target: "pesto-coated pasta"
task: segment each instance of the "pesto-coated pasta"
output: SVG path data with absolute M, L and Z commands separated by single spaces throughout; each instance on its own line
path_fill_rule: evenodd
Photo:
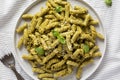
M 104 40 L 104 36 L 99 32 L 98 32 L 96 28 L 97 26 L 95 25 L 99 24 L 99 21 L 93 18 L 91 14 L 89 14 L 89 12 L 87 8 L 80 6 L 74 6 L 72 9 L 72 5 L 66 0 L 47 0 L 45 9 L 43 6 L 38 12 L 34 13 L 36 14 L 31 14 L 27 13 L 22 15 L 22 19 L 26 19 L 23 21 L 28 21 L 16 29 L 16 32 L 21 34 L 22 35 L 19 40 L 17 46 L 17 48 L 21 48 L 23 44 L 24 45 L 28 52 L 28 54 L 23 54 L 22 58 L 26 60 L 30 63 L 32 67 L 32 71 L 37 75 L 40 80 L 57 80 L 58 78 L 66 76 L 71 74 L 74 72 L 74 68 L 76 68 L 76 79 L 80 79 L 82 76 L 83 68 L 87 66 L 89 64 L 94 62 L 94 58 L 98 58 L 102 56 L 102 54 L 99 49 L 99 48 L 96 43 L 97 38 L 103 40 Z
M 79 65 L 79 64 L 73 61 L 68 60 L 66 64 L 71 65 L 75 67 L 78 67 Z
M 54 48 L 59 44 L 59 40 L 58 39 L 56 40 L 51 44 L 51 48 Z
M 92 59 L 90 59 L 85 61 L 79 66 L 82 68 L 88 65 L 89 64 L 94 62 L 94 60 Z
M 40 26 L 38 31 L 40 32 L 38 33 L 42 33 L 40 34 L 44 33 L 46 25 L 47 26 L 49 22 L 49 20 L 47 18 Z
M 100 48 L 98 46 L 94 46 L 90 51 L 90 55 L 91 55 Z
M 46 15 L 45 18 L 50 19 L 54 19 L 56 17 L 53 15 Z
M 25 54 L 21 56 L 23 57 L 22 58 L 26 60 L 34 60 L 34 57 L 33 56 L 29 54 L 30 55 Z
M 70 10 L 70 6 L 69 2 L 66 6 L 65 4 L 65 19 L 67 20 L 69 18 Z
M 76 78 L 79 79 L 80 79 L 82 73 L 82 69 L 81 66 L 79 66 L 77 71 L 76 74 Z
M 16 29 L 16 32 L 19 33 L 23 32 L 26 27 L 27 29 L 27 23 L 25 22 L 24 24 Z
M 66 75 L 67 69 L 63 69 L 65 70 L 62 70 L 58 72 L 57 71 L 54 75 L 55 78 L 59 77 L 64 76 Z
M 81 36 L 81 39 L 86 39 L 94 43 L 95 43 L 95 40 L 89 35 L 91 34 L 84 34 L 84 32 Z
M 75 10 L 79 10 L 80 12 L 80 14 L 87 13 L 88 10 L 84 7 L 76 6 L 74 8 Z
M 63 16 L 62 16 L 56 12 L 54 10 L 53 13 L 56 17 L 58 20 L 63 20 Z
M 78 25 L 84 26 L 86 25 L 82 22 L 84 21 L 78 20 L 76 20 L 69 18 L 68 21 L 70 23 Z
M 66 5 L 68 3 L 65 1 L 59 0 L 55 0 L 55 3 L 62 5 Z
M 58 63 L 60 60 L 58 59 L 53 59 L 51 60 L 47 63 L 46 68 L 50 68 L 52 64 Z
M 64 65 L 66 61 L 64 60 L 61 61 L 51 66 L 51 69 L 62 67 L 62 65 Z
M 47 73 L 41 73 L 43 74 L 39 74 L 38 77 L 39 78 L 52 78 L 53 76 L 53 74 Z
M 66 37 L 67 46 L 70 52 L 71 51 L 74 49 L 72 49 L 72 45 L 70 39 L 70 35 L 69 35 L 67 36 Z
M 98 52 L 93 53 L 92 57 L 101 57 L 102 56 L 101 52 L 98 51 Z
M 70 29 L 70 26 L 66 26 L 59 28 L 55 28 L 56 31 L 61 32 L 68 31 L 66 30 Z
M 57 79 L 51 78 L 42 78 L 42 80 L 55 80 Z
M 97 20 L 93 20 L 89 22 L 89 25 L 95 25 L 99 23 L 99 21 Z
M 78 49 L 73 53 L 72 58 L 74 59 L 78 57 L 79 55 L 83 56 L 84 54 L 82 49 Z
M 70 65 L 68 65 L 67 68 L 67 73 L 70 74 L 73 72 L 73 67 Z
M 37 19 L 37 23 L 35 28 L 38 29 L 39 29 L 40 26 L 43 20 L 41 16 L 40 18 Z
M 31 64 L 32 68 L 36 68 L 37 66 L 37 62 L 31 61 L 28 62 Z
M 27 44 L 28 36 L 29 36 L 28 31 L 27 29 L 24 29 L 23 37 L 24 41 L 23 39 L 23 44 L 26 45 Z
M 30 33 L 34 32 L 36 24 L 37 24 L 37 20 L 34 18 L 33 18 L 30 25 L 28 29 L 28 33 Z
M 44 8 L 46 9 L 42 9 L 42 11 L 37 13 L 36 14 L 37 17 L 41 17 L 46 14 L 49 10 L 49 8 Z
M 104 40 L 104 36 L 101 34 L 97 32 L 97 37 L 103 40 Z
M 45 29 L 48 30 L 57 26 L 59 26 L 59 23 L 58 22 L 55 22 L 48 24 Z
M 23 38 L 24 40 L 23 35 L 18 42 L 17 47 L 17 48 L 21 48 L 21 47 L 23 43 Z
M 48 48 L 46 43 L 43 38 L 40 38 L 40 42 L 41 42 L 44 49 L 45 50 L 49 49 Z
M 45 71 L 39 68 L 32 68 L 32 71 L 36 73 L 45 73 Z
M 90 14 L 86 15 L 84 22 L 84 25 L 87 26 L 90 19 L 90 15 L 88 15 Z
M 22 18 L 25 19 L 32 19 L 33 17 L 33 15 L 31 14 L 26 14 L 22 15 Z
M 74 43 L 77 39 L 79 37 L 80 33 L 79 31 L 76 31 L 71 40 L 71 43 Z
M 57 7 L 58 5 L 53 1 L 55 0 L 48 0 L 48 1 L 53 7 Z
M 58 52 L 56 48 L 51 54 L 47 56 L 43 59 L 43 63 L 45 63 L 49 60 L 53 58 Z
M 38 63 L 39 64 L 43 65 L 42 59 L 36 55 L 33 55 L 34 58 Z

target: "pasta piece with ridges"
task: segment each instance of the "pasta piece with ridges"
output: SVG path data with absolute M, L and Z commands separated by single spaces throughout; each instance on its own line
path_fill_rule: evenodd
M 73 61 L 67 60 L 66 64 L 76 67 L 80 66 L 79 65 L 78 63 Z
M 33 55 L 34 59 L 41 65 L 43 65 L 42 59 L 38 56 L 37 55 Z
M 99 39 L 104 40 L 104 37 L 101 33 L 97 32 L 97 36 Z
M 24 19 L 32 19 L 33 18 L 33 14 L 23 14 L 22 17 Z
M 62 67 L 65 63 L 66 61 L 65 60 L 61 60 L 61 61 L 51 66 L 51 69 Z
M 20 49 L 23 43 L 24 37 L 23 39 L 23 35 L 18 42 L 17 47 L 18 48 Z
M 91 15 L 87 14 L 84 21 L 84 25 L 87 26 L 89 22 L 90 18 L 90 16 Z
M 64 65 L 61 67 L 52 69 L 53 72 L 57 72 L 67 68 L 67 67 L 68 66 Z
M 42 78 L 42 80 L 55 80 L 57 79 L 51 78 Z
M 43 63 L 45 63 L 54 57 L 58 52 L 58 50 L 56 48 L 55 50 L 43 59 Z
M 77 39 L 79 37 L 80 33 L 79 31 L 76 31 L 71 40 L 71 43 L 74 43 Z
M 55 11 L 51 12 L 55 15 L 58 20 L 63 20 L 64 19 L 63 16 L 62 16 L 56 12 Z
M 29 61 L 30 65 L 31 63 L 32 68 L 38 67 L 37 66 L 37 62 L 33 61 Z
M 27 29 L 28 24 L 26 22 L 21 26 L 19 26 L 16 30 L 17 33 L 19 33 L 23 32 L 26 27 Z
M 85 26 L 84 22 L 80 20 L 76 20 L 69 18 L 67 21 L 70 23 L 78 25 Z
M 48 0 L 48 1 L 53 7 L 57 7 L 58 5 L 53 1 L 55 0 Z
M 81 49 L 77 49 L 73 54 L 71 57 L 72 59 L 76 59 L 79 55 L 83 56 L 84 55 L 84 51 Z
M 44 8 L 46 9 L 42 9 L 42 11 L 35 14 L 36 17 L 41 17 L 46 14 L 49 10 L 49 8 Z
M 37 19 L 37 23 L 35 28 L 38 29 L 39 29 L 40 26 L 43 20 L 43 18 L 41 17 Z
M 70 6 L 69 2 L 66 6 L 65 4 L 65 19 L 67 20 L 69 18 L 70 10 Z
M 47 30 L 48 30 L 57 26 L 59 26 L 59 22 L 54 22 L 49 24 L 44 28 Z
M 58 59 L 53 59 L 51 60 L 47 63 L 47 64 L 46 68 L 50 68 L 52 64 L 58 63 L 60 60 Z
M 93 55 L 95 51 L 99 50 L 99 47 L 98 46 L 94 46 L 90 51 L 89 54 L 92 55 Z
M 39 68 L 32 68 L 32 71 L 36 73 L 45 73 L 45 71 Z
M 30 27 L 28 29 L 28 33 L 30 33 L 34 32 L 37 22 L 38 21 L 34 18 L 33 18 L 30 24 Z
M 67 46 L 70 52 L 71 51 L 73 50 L 70 38 L 70 35 L 69 35 L 67 36 L 66 37 Z
M 103 54 L 99 51 L 94 53 L 93 53 L 92 57 L 95 57 L 93 58 L 97 57 L 101 57 L 102 55 Z
M 53 76 L 53 74 L 47 73 L 41 73 L 43 74 L 38 74 L 38 78 L 47 78 L 45 77 L 49 78 L 52 78 Z
M 55 3 L 62 5 L 66 5 L 68 3 L 65 1 L 59 0 L 55 0 Z
M 22 57 L 23 59 L 28 60 L 34 60 L 34 57 L 32 55 L 28 54 L 23 54 Z
M 77 79 L 79 80 L 81 77 L 83 69 L 82 69 L 80 65 L 77 69 L 76 76 Z
M 62 70 L 58 72 L 57 71 L 54 75 L 55 78 L 61 77 L 66 75 L 67 69 L 63 69 L 65 70 Z
M 28 40 L 28 35 L 29 37 L 28 32 L 28 30 L 26 29 L 24 29 L 23 37 L 24 41 L 23 39 L 23 44 L 26 45 Z

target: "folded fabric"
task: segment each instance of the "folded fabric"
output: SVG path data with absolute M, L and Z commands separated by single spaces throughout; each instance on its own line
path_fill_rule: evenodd
M 86 80 L 119 80 L 120 78 L 120 27 L 119 29 L 120 23 L 120 11 L 119 9 L 120 5 L 120 0 L 113 0 L 112 8 L 105 5 L 104 0 L 83 0 L 85 1 L 93 7 L 99 15 L 102 21 L 107 34 L 107 47 L 105 55 L 103 60 L 99 67 L 92 76 L 91 76 Z M 28 6 L 33 2 L 36 0 L 0 0 L 0 57 L 4 56 L 6 54 L 10 51 L 14 51 L 12 45 L 13 47 L 13 34 L 15 27 L 16 24 L 18 19 L 21 14 L 25 9 Z M 11 70 L 6 67 L 0 62 L 0 80 L 17 80 L 14 74 Z M 25 79 L 26 80 L 32 80 L 32 78 L 31 78 L 23 71 L 18 63 L 19 62 L 16 62 L 16 66 L 17 70 Z M 4 54 L 3 52 L 4 50 Z

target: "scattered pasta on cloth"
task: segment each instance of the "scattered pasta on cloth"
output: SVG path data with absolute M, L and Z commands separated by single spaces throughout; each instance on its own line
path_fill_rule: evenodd
M 96 31 L 95 25 L 99 24 L 99 21 L 92 18 L 92 17 L 88 12 L 88 11 L 85 7 L 79 6 L 74 6 L 74 8 L 71 7 L 70 3 L 65 0 L 48 0 L 46 3 L 46 8 L 42 8 L 40 12 L 38 12 L 35 14 L 25 14 L 21 17 L 25 20 L 30 20 L 30 22 L 24 22 L 24 24 L 18 27 L 16 30 L 17 33 L 23 33 L 23 34 L 18 42 L 17 46 L 19 49 L 24 45 L 30 54 L 25 54 L 21 57 L 24 59 L 29 61 L 28 62 L 32 65 L 32 68 L 33 72 L 38 73 L 37 75 L 39 79 L 46 80 L 55 80 L 60 77 L 66 76 L 72 73 L 73 72 L 73 68 L 77 68 L 76 74 L 76 78 L 79 80 L 82 74 L 82 69 L 87 65 L 94 62 L 94 58 L 99 57 L 102 55 L 100 51 L 99 52 L 99 48 L 96 44 L 96 38 L 98 38 L 102 40 L 104 40 L 104 39 L 103 35 Z

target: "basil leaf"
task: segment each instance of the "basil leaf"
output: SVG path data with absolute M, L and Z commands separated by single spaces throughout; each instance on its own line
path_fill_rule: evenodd
M 59 36 L 57 37 L 60 42 L 60 43 L 65 44 L 66 42 L 65 38 L 61 36 Z
M 89 46 L 85 44 L 83 47 L 85 53 L 88 53 L 90 51 L 90 47 Z
M 57 37 L 57 39 L 61 42 L 59 43 L 65 44 L 66 42 L 65 38 L 63 36 L 62 37 L 58 31 L 56 31 L 52 30 L 52 34 L 56 37 Z
M 35 48 L 35 51 L 38 52 L 36 53 L 40 55 L 44 55 L 44 53 L 45 53 L 43 48 L 37 47 L 39 48 Z
M 55 37 L 59 36 L 59 32 L 57 31 L 52 30 L 52 32 Z
M 60 6 L 59 6 L 55 8 L 55 11 L 59 13 L 60 12 L 62 11 L 62 7 Z
M 105 0 L 106 5 L 111 6 L 112 6 L 112 0 Z

